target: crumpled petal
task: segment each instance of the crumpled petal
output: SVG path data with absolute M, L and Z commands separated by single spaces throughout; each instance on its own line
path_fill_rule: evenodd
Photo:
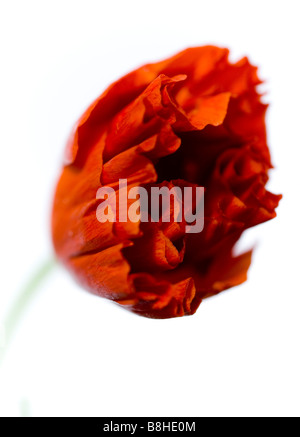
M 168 59 L 143 66 L 116 81 L 86 110 L 73 129 L 66 147 L 64 164 L 55 194 L 52 218 L 53 243 L 57 256 L 71 272 L 80 284 L 90 292 L 109 299 L 140 315 L 156 318 L 167 318 L 194 314 L 203 299 L 245 282 L 251 261 L 251 251 L 234 257 L 234 247 L 245 230 L 275 217 L 275 211 L 281 197 L 267 191 L 268 172 L 272 166 L 267 141 L 265 121 L 266 105 L 262 103 L 256 86 L 261 83 L 255 67 L 245 58 L 235 63 L 229 62 L 229 50 L 211 46 L 189 48 Z M 117 219 L 113 222 L 99 223 L 96 210 L 102 201 L 96 198 L 98 189 L 102 187 L 115 188 L 117 215 L 124 206 L 118 184 L 120 179 L 127 179 L 126 195 L 132 187 L 144 187 L 149 194 L 152 186 L 205 187 L 204 230 L 197 234 L 187 234 L 185 221 L 176 222 L 173 205 L 170 211 L 170 221 L 166 223 L 161 215 L 159 222 L 134 223 Z M 128 200 L 127 210 L 134 201 Z

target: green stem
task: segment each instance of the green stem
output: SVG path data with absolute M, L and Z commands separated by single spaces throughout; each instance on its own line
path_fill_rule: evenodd
M 5 353 L 7 350 L 15 332 L 17 326 L 28 305 L 38 290 L 40 285 L 43 281 L 55 267 L 56 263 L 55 259 L 51 259 L 44 263 L 38 270 L 25 287 L 17 298 L 7 316 L 4 323 L 4 341 L 5 345 L 1 352 L 0 348 L 0 365 L 3 360 Z

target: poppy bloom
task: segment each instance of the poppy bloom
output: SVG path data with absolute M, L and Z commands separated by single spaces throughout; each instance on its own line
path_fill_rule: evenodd
M 265 190 L 271 163 L 266 137 L 265 116 L 267 105 L 262 103 L 257 87 L 261 82 L 257 75 L 257 69 L 245 58 L 234 64 L 228 61 L 228 49 L 206 46 L 188 49 L 164 61 L 146 65 L 128 74 L 110 86 L 86 111 L 78 121 L 67 144 L 64 164 L 55 195 L 52 219 L 53 242 L 57 256 L 87 291 L 112 300 L 138 314 L 154 318 L 167 318 L 193 314 L 203 299 L 244 282 L 251 260 L 251 251 L 234 257 L 233 248 L 245 230 L 276 217 L 275 209 L 281 197 Z M 204 227 L 201 233 L 188 233 L 184 221 L 177 223 L 172 210 L 169 223 L 161 218 L 156 222 L 120 220 L 101 222 L 97 219 L 98 200 L 96 194 L 100 187 L 112 187 L 120 199 L 119 181 L 127 179 L 127 191 L 132 187 L 143 187 L 149 192 L 152 187 L 205 187 Z M 117 210 L 123 209 L 117 201 Z

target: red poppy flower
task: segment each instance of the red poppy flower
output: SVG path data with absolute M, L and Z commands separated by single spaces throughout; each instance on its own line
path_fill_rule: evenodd
M 275 217 L 275 210 L 281 197 L 265 190 L 271 163 L 266 139 L 265 114 L 267 106 L 262 103 L 256 88 L 261 82 L 257 76 L 257 69 L 245 58 L 233 64 L 228 61 L 229 50 L 211 46 L 188 49 L 164 61 L 144 66 L 128 74 L 113 84 L 90 106 L 77 123 L 67 145 L 64 165 L 55 196 L 52 221 L 53 241 L 57 256 L 87 290 L 100 296 L 108 298 L 141 315 L 156 318 L 166 318 L 193 314 L 202 300 L 245 281 L 251 260 L 251 252 L 235 257 L 232 249 L 245 230 Z M 171 222 L 98 222 L 96 214 L 99 201 L 95 196 L 99 187 L 107 186 L 118 189 L 119 179 L 127 179 L 128 187 L 141 186 L 148 190 L 153 186 L 205 186 L 205 214 L 203 231 L 196 234 L 188 234 L 183 223 Z

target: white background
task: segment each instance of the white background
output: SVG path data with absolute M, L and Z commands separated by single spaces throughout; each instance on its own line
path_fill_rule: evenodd
M 0 374 L 0 415 L 12 415 L 157 416 L 300 415 L 299 291 L 299 171 L 300 167 L 299 112 L 299 1 L 280 1 L 190 1 L 104 1 L 28 1 L 0 0 L 0 79 L 1 209 L 0 314 L 2 318 L 20 289 L 44 260 L 52 254 L 49 233 L 49 214 L 54 186 L 60 167 L 64 144 L 72 125 L 89 103 L 114 80 L 143 63 L 159 60 L 187 47 L 209 43 L 231 47 L 233 60 L 247 54 L 252 62 L 260 66 L 260 76 L 266 79 L 266 101 L 271 103 L 268 114 L 269 142 L 276 168 L 271 174 L 270 189 L 284 194 L 276 219 L 249 231 L 242 246 L 257 246 L 247 283 L 204 302 L 194 316 L 169 320 L 150 320 L 136 316 L 79 289 L 64 269 L 58 269 L 44 285 L 23 319 Z

